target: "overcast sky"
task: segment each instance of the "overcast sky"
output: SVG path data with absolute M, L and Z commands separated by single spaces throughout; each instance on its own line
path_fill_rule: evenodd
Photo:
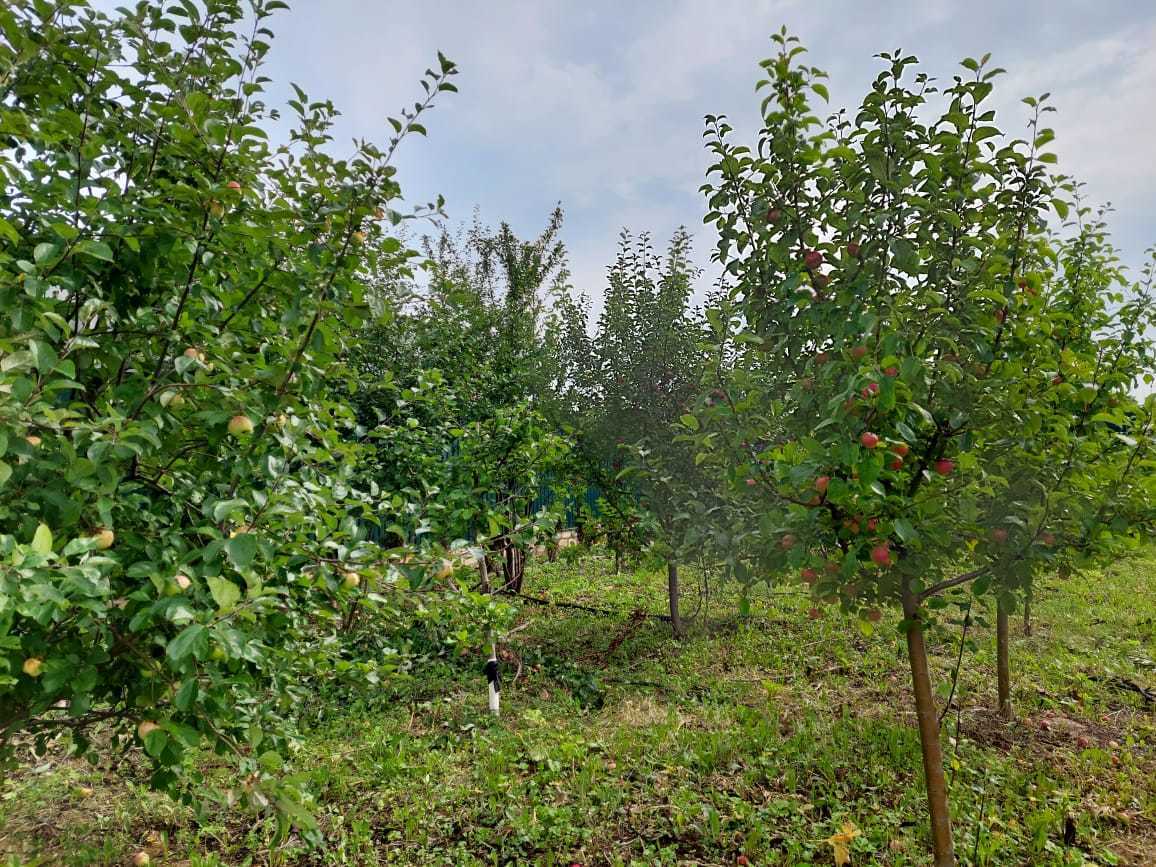
M 522 0 L 391 2 L 384 0 L 296 0 L 291 11 L 278 13 L 268 73 L 277 84 L 269 96 L 280 102 L 293 80 L 315 98 L 332 98 L 344 115 L 337 136 L 387 139 L 386 117 L 421 95 L 416 83 L 439 49 L 460 65 L 459 94 L 446 94 L 427 120 L 430 139 L 408 141 L 398 161 L 404 194 L 414 204 L 444 193 L 451 219 L 468 222 L 476 205 L 486 223 L 508 220 L 523 238 L 538 233 L 554 203 L 562 202 L 575 288 L 599 298 L 620 228 L 650 232 L 662 243 L 682 223 L 695 234 L 698 260 L 708 262 L 712 238 L 700 221 L 705 210 L 698 190 L 708 161 L 701 140 L 704 113 L 726 113 L 750 140 L 758 120 L 757 63 L 774 52 L 768 35 L 784 24 L 808 45 L 810 62 L 830 72 L 831 109 L 856 104 L 881 66 L 873 54 L 898 47 L 919 57 L 928 73 L 948 82 L 961 58 L 990 51 L 994 62 L 1009 69 L 997 86 L 1000 126 L 1020 135 L 1027 116 L 1019 98 L 1051 90 L 1061 167 L 1086 181 L 1091 199 L 1114 204 L 1113 234 L 1127 261 L 1137 263 L 1156 236 L 1156 4 L 1147 0 L 931 0 L 879 3 L 802 0 Z

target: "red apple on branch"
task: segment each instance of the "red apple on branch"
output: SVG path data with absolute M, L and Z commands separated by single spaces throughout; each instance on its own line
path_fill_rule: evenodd
M 870 555 L 873 562 L 880 567 L 888 567 L 891 563 L 891 556 L 888 543 L 885 542 L 873 547 Z

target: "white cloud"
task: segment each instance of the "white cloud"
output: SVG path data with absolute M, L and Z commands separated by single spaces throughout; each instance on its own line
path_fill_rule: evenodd
M 1057 134 L 1056 148 L 1063 168 L 1087 183 L 1089 195 L 1097 201 L 1112 200 L 1118 207 L 1149 207 L 1156 196 L 1156 161 L 1152 156 L 1156 140 L 1156 51 L 1156 24 L 1132 32 L 1084 42 L 1060 54 L 1021 63 L 1001 86 L 1016 93 L 1036 95 L 1044 91 L 1052 91 L 1051 103 L 1059 110 L 1046 118 Z

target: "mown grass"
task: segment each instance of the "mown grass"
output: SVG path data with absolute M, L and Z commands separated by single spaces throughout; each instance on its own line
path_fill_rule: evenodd
M 116 864 L 142 848 L 163 864 L 734 864 L 741 853 L 753 864 L 833 864 L 829 837 L 849 821 L 861 833 L 852 844 L 853 864 L 927 864 L 922 775 L 902 643 L 892 617 L 864 636 L 854 619 L 829 610 L 818 620 L 808 619 L 809 599 L 792 588 L 758 594 L 743 619 L 732 590 L 713 586 L 684 643 L 671 641 L 668 624 L 630 612 L 664 610 L 664 578 L 653 571 L 611 576 L 607 560 L 592 556 L 575 562 L 534 565 L 528 579 L 530 593 L 615 611 L 615 616 L 527 603 L 507 653 L 502 719 L 488 718 L 478 659 L 442 660 L 390 697 L 333 709 L 327 722 L 310 732 L 294 765 L 311 779 L 329 842 L 322 852 L 293 841 L 271 850 L 272 827 L 226 812 L 196 822 L 189 811 L 147 791 L 129 756 L 125 768 L 93 768 L 57 758 L 29 766 L 0 785 L 0 850 L 12 864 Z M 1013 627 L 1014 724 L 994 717 L 994 651 L 991 630 L 981 623 L 971 628 L 952 708 L 943 722 L 960 861 L 993 865 L 1156 864 L 1156 709 L 1126 684 L 1156 688 L 1156 594 L 1148 580 L 1156 564 L 1155 550 L 1099 573 L 1046 582 L 1035 598 L 1032 636 Z M 934 658 L 938 683 L 946 690 L 959 650 L 957 629 L 936 638 Z M 695 611 L 701 577 L 686 569 L 687 611 Z

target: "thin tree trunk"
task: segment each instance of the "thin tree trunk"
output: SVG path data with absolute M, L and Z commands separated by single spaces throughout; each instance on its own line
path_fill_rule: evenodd
M 1032 593 L 1030 587 L 1025 597 L 1023 617 L 1023 633 L 1025 637 L 1030 637 L 1032 633 L 1031 620 L 1031 613 Z
M 1013 717 L 1010 696 L 1009 637 L 1009 619 L 1007 609 L 1003 601 L 998 601 L 997 606 L 997 626 L 996 630 L 997 646 L 998 711 L 1003 718 L 1009 720 Z
M 525 561 L 523 551 L 507 538 L 505 554 L 505 561 L 506 589 L 512 589 L 514 593 L 521 593 L 523 589 L 524 569 Z
M 685 636 L 679 610 L 680 592 L 678 569 L 677 563 L 669 562 L 667 566 L 668 595 L 669 609 L 674 639 L 682 640 Z
M 926 645 L 919 614 L 919 603 L 905 578 L 903 585 L 903 606 L 906 619 L 912 623 L 906 636 L 913 686 L 928 800 L 929 815 L 935 867 L 955 867 L 956 863 L 953 847 L 951 822 L 937 715 L 931 687 Z

